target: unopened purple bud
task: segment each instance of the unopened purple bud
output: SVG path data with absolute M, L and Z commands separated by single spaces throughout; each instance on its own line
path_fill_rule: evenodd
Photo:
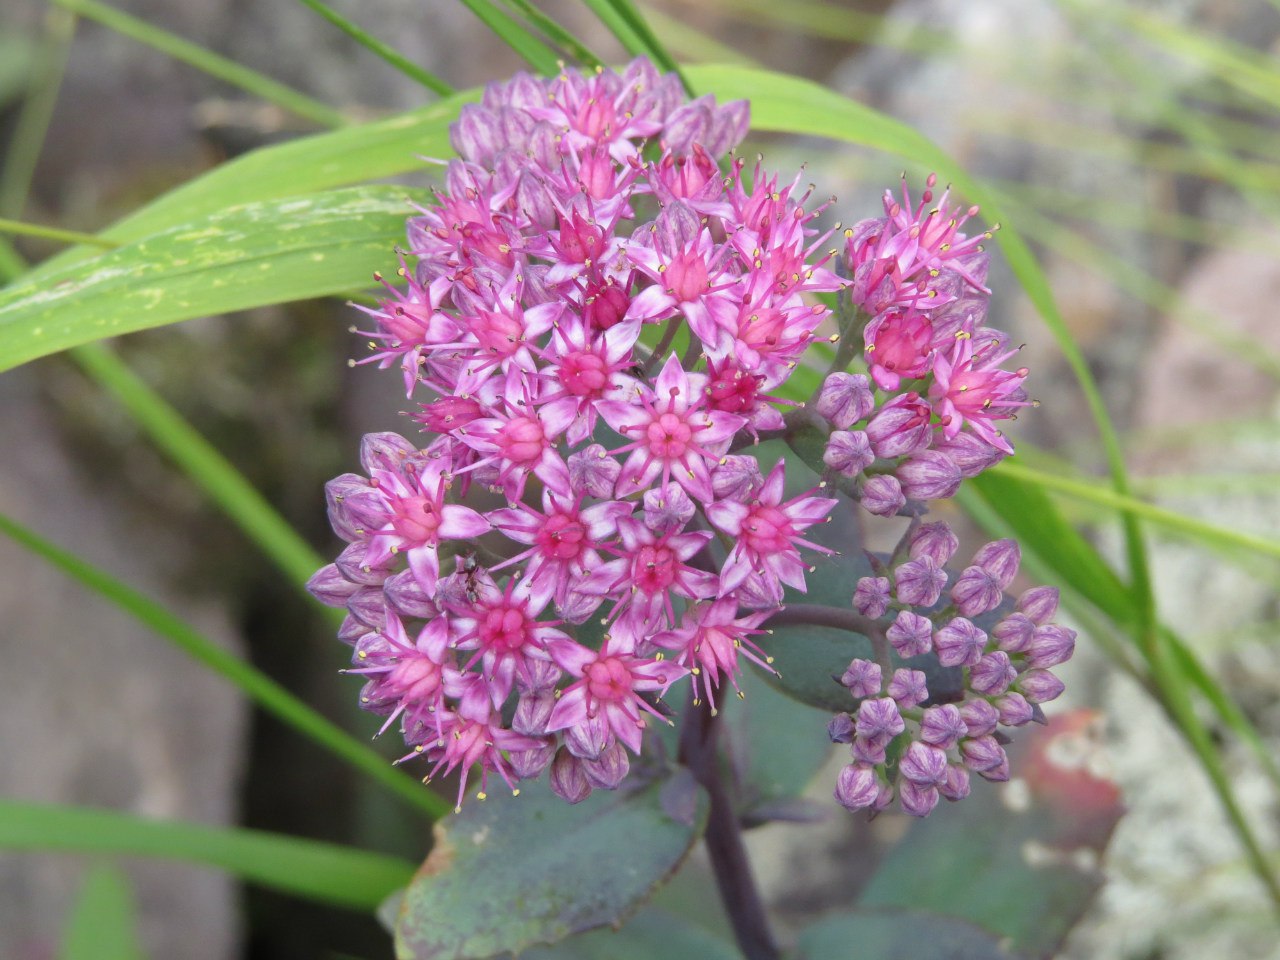
M 923 556 L 901 564 L 895 571 L 896 594 L 899 601 L 917 607 L 928 608 L 937 602 L 947 581 L 946 573 L 929 557 Z
M 1063 626 L 1051 623 L 1036 628 L 1034 636 L 1025 652 L 1029 666 L 1035 668 L 1049 668 L 1065 662 L 1073 655 L 1077 632 Z
M 1010 777 L 1010 767 L 1007 756 L 1000 763 L 995 766 L 983 771 L 979 771 L 979 775 L 990 782 L 1007 782 Z
M 346 579 L 335 564 L 331 563 L 322 568 L 307 581 L 306 588 L 310 594 L 326 606 L 340 608 L 345 607 L 349 598 L 359 589 L 359 585 Z
M 405 570 L 388 578 L 383 585 L 383 590 L 386 600 L 397 612 L 406 617 L 428 619 L 435 617 L 439 611 L 431 596 L 425 592 L 411 570 Z
M 966 617 L 975 617 L 998 607 L 1003 597 L 999 584 L 989 571 L 980 566 L 968 566 L 961 574 L 953 585 L 949 595 L 961 614 Z
M 963 478 L 958 467 L 944 452 L 928 449 L 916 453 L 898 467 L 895 474 L 901 483 L 903 492 L 909 499 L 924 501 L 950 499 L 958 490 Z
M 867 377 L 863 375 L 837 372 L 828 376 L 824 382 L 816 403 L 817 412 L 839 430 L 846 430 L 869 415 L 874 408 L 874 398 Z
M 951 748 L 961 738 L 968 734 L 968 729 L 961 715 L 959 708 L 952 703 L 926 708 L 921 721 L 920 736 L 924 742 L 944 750 Z
M 1019 597 L 1016 607 L 1017 611 L 1025 615 L 1037 625 L 1047 624 L 1053 618 L 1057 611 L 1059 600 L 1059 592 L 1057 588 L 1046 586 L 1040 586 L 1028 590 Z
M 766 577 L 753 572 L 733 592 L 740 606 L 747 609 L 759 610 L 772 608 L 781 604 L 784 596 L 781 584 L 777 577 Z
M 382 629 L 386 622 L 386 604 L 383 591 L 377 587 L 365 586 L 360 588 L 348 599 L 347 606 L 348 612 L 359 621 L 374 629 Z
M 980 773 L 996 768 L 1001 764 L 1007 762 L 1005 751 L 992 735 L 963 739 L 960 744 L 960 752 L 965 764 L 970 770 Z
M 537 694 L 527 694 L 519 698 L 511 723 L 511 729 L 522 735 L 535 737 L 545 735 L 547 722 L 556 703 L 556 699 L 553 690 Z
M 998 583 L 1001 590 L 1008 589 L 1017 574 L 1021 557 L 1020 548 L 1016 540 L 1010 539 L 1002 539 L 988 543 L 978 550 L 973 559 L 972 563 L 987 570 Z
M 622 744 L 616 740 L 605 748 L 597 760 L 583 760 L 582 765 L 583 772 L 591 786 L 598 789 L 611 790 L 615 789 L 629 773 L 629 756 Z
M 1064 683 L 1055 675 L 1048 670 L 1040 669 L 1027 670 L 1018 680 L 1017 687 L 1028 701 L 1033 704 L 1049 702 L 1057 698 L 1065 688 Z
M 931 447 L 945 453 L 952 459 L 965 478 L 976 477 L 1005 458 L 1005 453 L 968 431 L 962 431 L 949 440 L 941 440 Z
M 360 462 L 366 473 L 371 474 L 376 470 L 397 471 L 406 459 L 418 452 L 413 443 L 391 431 L 365 434 L 360 443 Z
M 574 756 L 585 759 L 596 759 L 613 739 L 613 734 L 603 713 L 593 717 L 588 716 L 578 723 L 566 728 L 563 732 L 565 746 Z
M 366 563 L 367 545 L 363 543 L 352 543 L 341 551 L 334 563 L 345 578 L 357 584 L 381 586 L 392 572 L 391 564 L 395 562 L 394 558 L 388 560 L 387 564 L 375 567 Z
M 1004 693 L 1017 677 L 1017 671 L 1013 666 L 1007 653 L 999 650 L 984 655 L 972 667 L 970 673 L 970 686 L 975 692 L 988 696 L 995 696 Z
M 386 515 L 382 499 L 366 478 L 348 472 L 325 483 L 325 490 L 329 520 L 332 528 L 339 537 L 352 544 L 368 541 L 369 529 L 380 525 L 380 514 Z
M 941 795 L 949 801 L 958 801 L 968 796 L 971 788 L 969 771 L 963 766 L 958 764 L 952 764 L 948 766 L 946 784 L 938 788 Z
M 880 665 L 864 659 L 854 659 L 843 674 L 840 682 L 849 689 L 853 697 L 859 699 L 874 696 L 880 693 L 882 684 L 882 677 Z
M 956 617 L 934 634 L 934 646 L 942 666 L 971 666 L 979 662 L 987 642 L 987 634 L 970 621 L 962 617 Z
M 753 495 L 763 482 L 758 460 L 750 456 L 732 455 L 723 458 L 722 462 L 712 472 L 712 488 L 717 499 L 727 499 L 743 501 Z
M 675 484 L 668 484 L 659 489 L 651 489 L 645 492 L 643 500 L 645 523 L 655 533 L 679 532 L 692 517 L 695 511 L 694 503 L 681 487 Z
M 834 743 L 852 743 L 855 731 L 855 727 L 852 717 L 846 713 L 841 713 L 833 717 L 827 728 L 829 739 Z
M 858 764 L 849 764 L 840 771 L 834 793 L 835 799 L 843 806 L 852 811 L 866 808 L 874 805 L 877 799 L 880 785 L 872 767 Z
M 963 702 L 959 707 L 961 716 L 968 729 L 968 736 L 978 738 L 988 736 L 994 732 L 999 720 L 999 713 L 988 701 L 974 699 Z
M 900 656 L 907 658 L 923 655 L 932 649 L 932 635 L 933 629 L 931 621 L 927 618 L 911 611 L 904 610 L 899 612 L 894 622 L 888 629 L 886 635 L 888 640 Z
M 1013 613 L 999 621 L 992 630 L 992 636 L 997 642 L 1001 649 L 1011 653 L 1016 653 L 1024 651 L 1034 637 L 1036 626 L 1034 622 L 1022 613 Z
M 562 619 L 573 624 L 580 624 L 587 621 L 604 600 L 601 594 L 570 590 L 563 602 L 557 602 L 556 609 Z
M 600 444 L 592 444 L 578 452 L 570 455 L 567 462 L 571 486 L 574 492 L 604 500 L 612 499 L 616 482 L 621 470 L 621 463 L 608 455 L 608 451 Z
M 823 457 L 824 464 L 847 477 L 853 478 L 873 463 L 875 459 L 865 432 L 859 431 L 852 432 L 839 430 L 831 432 Z
M 887 761 L 886 747 L 892 738 L 884 737 L 870 739 L 855 735 L 851 748 L 851 755 L 856 762 L 872 766 L 883 764 Z
M 1021 726 L 1031 721 L 1034 715 L 1033 707 L 1020 693 L 1010 692 L 996 700 L 994 704 L 999 712 L 1001 724 L 1014 727 Z
M 563 746 L 556 753 L 551 764 L 550 785 L 553 792 L 571 804 L 576 804 L 586 799 L 593 790 L 585 774 L 581 760 L 573 755 Z
M 959 539 L 946 522 L 931 522 L 922 524 L 914 531 L 909 541 L 909 555 L 912 560 L 927 556 L 940 568 L 947 564 L 959 548 Z
M 936 786 L 921 786 L 909 780 L 904 779 L 899 785 L 898 795 L 903 811 L 912 816 L 919 817 L 926 817 L 936 806 L 939 799 L 939 792 Z
M 915 392 L 897 396 L 881 407 L 868 423 L 867 432 L 873 449 L 878 457 L 885 459 L 895 459 L 912 454 L 929 446 L 931 430 L 930 422 L 931 408 Z
M 887 609 L 890 601 L 890 583 L 888 579 L 883 577 L 863 577 L 858 580 L 852 602 L 854 607 L 864 616 L 874 619 L 883 616 Z
M 856 727 L 859 737 L 872 741 L 883 740 L 887 742 L 904 731 L 905 724 L 896 704 L 892 698 L 866 699 L 859 706 Z
M 901 709 L 911 709 L 923 702 L 928 698 L 927 678 L 923 671 L 904 668 L 895 670 L 887 691 L 892 699 Z
M 920 786 L 940 786 L 946 782 L 947 756 L 945 750 L 919 741 L 911 743 L 901 759 L 899 769 L 903 778 Z
M 545 745 L 534 749 L 510 751 L 509 758 L 512 768 L 518 779 L 533 779 L 539 776 L 552 760 L 556 752 L 554 738 Z
M 554 690 L 564 672 L 552 661 L 546 661 L 529 658 L 525 663 L 527 670 L 526 676 L 522 676 L 517 671 L 516 684 L 521 693 L 530 695 L 546 693 Z
M 357 645 L 368 636 L 373 636 L 369 626 L 348 614 L 340 625 L 337 636 L 339 640 L 345 643 Z
M 906 503 L 906 498 L 902 492 L 900 483 L 895 477 L 888 475 L 877 475 L 867 479 L 861 488 L 860 501 L 863 508 L 874 515 L 888 517 L 895 516 Z

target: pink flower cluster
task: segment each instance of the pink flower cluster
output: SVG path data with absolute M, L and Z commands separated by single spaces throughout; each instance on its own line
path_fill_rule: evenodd
M 837 503 L 816 491 L 787 498 L 781 461 L 764 477 L 754 458 L 729 455 L 734 438 L 784 426 L 771 392 L 786 380 L 828 312 L 805 295 L 844 286 L 814 255 L 820 240 L 797 187 L 735 161 L 725 177 L 716 163 L 746 130 L 746 104 L 683 103 L 678 81 L 637 60 L 625 73 L 564 74 L 548 82 L 521 75 L 464 111 L 452 134 L 460 159 L 450 162 L 438 201 L 407 224 L 414 267 L 371 315 L 372 362 L 401 369 L 408 394 L 422 400 L 412 416 L 433 436 L 423 450 L 394 434 L 365 437 L 362 475 L 344 475 L 328 486 L 331 520 L 349 547 L 311 581 L 313 593 L 350 613 L 341 635 L 356 648 L 353 672 L 367 677 L 361 703 L 400 726 L 407 744 L 441 774 L 468 768 L 512 784 L 549 766 L 555 790 L 574 802 L 622 780 L 649 718 L 666 719 L 657 699 L 677 679 L 692 673 L 696 694 L 713 702 L 723 677 L 736 686 L 739 654 L 765 663 L 751 639 L 786 587 L 805 589 L 803 550 L 827 552 L 804 537 Z M 606 624 L 603 641 L 585 642 L 596 618 Z
M 348 612 L 339 636 L 354 649 L 352 673 L 365 677 L 360 703 L 398 729 L 430 777 L 460 770 L 459 805 L 471 770 L 515 784 L 549 769 L 552 788 L 572 803 L 622 782 L 650 721 L 670 722 L 661 698 L 675 681 L 690 675 L 693 701 L 714 708 L 725 680 L 736 689 L 741 656 L 771 670 L 754 639 L 782 603 L 784 587 L 803 593 L 808 562 L 832 551 L 807 538 L 839 503 L 821 487 L 788 497 L 785 459 L 764 472 L 755 458 L 737 452 L 761 436 L 788 433 L 780 391 L 831 313 L 814 294 L 851 295 L 842 343 L 864 339 L 872 377 L 838 371 L 826 379 L 815 405 L 832 427 L 824 456 L 830 480 L 840 478 L 870 512 L 890 517 L 913 500 L 938 499 L 1012 450 L 993 425 L 1024 404 L 1023 371 L 1003 371 L 1005 336 L 983 327 L 986 257 L 941 200 L 937 211 L 886 200 L 886 217 L 853 228 L 841 263 L 797 179 L 787 182 L 727 154 L 747 131 L 747 104 L 684 99 L 678 81 L 639 59 L 622 72 L 566 73 L 546 81 L 521 74 L 464 109 L 451 134 L 456 151 L 434 203 L 409 220 L 407 258 L 371 317 L 369 363 L 399 371 L 427 441 L 422 448 L 397 434 L 369 434 L 361 447 L 362 471 L 329 482 L 331 524 L 348 546 L 309 583 L 315 596 Z M 883 750 L 923 700 L 882 693 L 877 663 L 850 666 L 862 705 L 852 726 L 859 778 L 890 777 Z M 884 610 L 920 607 L 900 570 L 882 589 Z M 941 660 L 964 617 L 958 615 L 922 641 Z M 955 741 L 986 744 L 991 738 L 975 719 Z M 1020 667 L 1021 651 L 1005 646 L 998 653 Z M 968 683 L 985 668 L 964 661 Z
M 991 781 L 1008 780 L 1009 770 L 1001 727 L 1016 727 L 1041 718 L 1038 705 L 1059 697 L 1064 685 L 1049 669 L 1068 660 L 1074 651 L 1075 632 L 1051 622 L 1058 605 L 1058 590 L 1046 586 L 1023 591 L 1014 606 L 985 630 L 978 623 L 997 617 L 1020 564 L 1020 550 L 1013 540 L 997 540 L 982 547 L 946 591 L 949 580 L 945 568 L 960 544 L 945 522 L 912 526 L 894 559 L 877 571 L 883 575 L 860 578 L 852 601 L 860 613 L 876 622 L 869 630 L 877 659 L 854 659 L 840 680 L 858 702 L 852 714 L 837 714 L 828 728 L 833 741 L 851 744 L 853 761 L 839 774 L 835 798 L 849 809 L 883 810 L 897 795 L 906 813 L 926 816 L 942 797 L 955 801 L 969 794 L 971 772 Z M 934 670 L 936 690 L 931 692 L 926 668 Z

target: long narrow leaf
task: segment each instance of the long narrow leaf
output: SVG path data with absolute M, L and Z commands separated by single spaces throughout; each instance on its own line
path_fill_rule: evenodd
M 513 17 L 502 10 L 489 0 L 461 0 L 491 31 L 529 63 L 540 74 L 552 76 L 560 69 L 555 53 L 547 45 Z
M 0 515 L 0 531 L 139 621 L 210 669 L 226 678 L 258 706 L 390 790 L 432 819 L 447 813 L 447 803 L 425 789 L 362 742 L 341 729 L 257 669 L 212 642 L 166 608 L 75 555 L 47 541 L 6 516 Z
M 120 244 L 91 234 L 43 225 L 0 218 L 0 234 L 6 234 L 35 237 L 65 244 L 81 244 L 111 250 Z
M 137 942 L 136 915 L 132 886 L 127 875 L 112 863 L 104 862 L 90 867 L 65 928 L 58 960 L 142 960 L 143 955 Z
M 447 96 L 455 92 L 451 86 L 413 62 L 396 50 L 350 21 L 319 0 L 298 0 L 384 61 L 410 78 L 441 96 Z
M 245 880 L 289 894 L 342 907 L 371 912 L 391 893 L 407 884 L 413 875 L 415 865 L 399 859 L 346 847 L 248 829 L 234 829 L 171 821 L 151 820 L 112 811 L 0 800 L 0 849 L 154 857 L 202 864 L 223 870 Z
M 113 30 L 147 45 L 206 73 L 322 126 L 337 127 L 346 125 L 346 118 L 335 109 L 238 63 L 96 0 L 51 0 L 57 4 L 76 13 L 99 22 Z
M 508 5 L 537 29 L 549 40 L 565 51 L 575 62 L 588 67 L 602 67 L 604 62 L 580 40 L 558 22 L 528 0 L 504 0 Z
M 627 35 L 633 38 L 636 45 L 635 50 L 628 46 L 630 53 L 647 55 L 664 72 L 675 73 L 680 76 L 686 90 L 690 90 L 688 83 L 681 72 L 678 64 L 653 32 L 641 13 L 630 0 L 585 0 L 588 6 L 608 23 L 615 19 L 624 25 Z M 621 41 L 622 34 L 616 34 Z

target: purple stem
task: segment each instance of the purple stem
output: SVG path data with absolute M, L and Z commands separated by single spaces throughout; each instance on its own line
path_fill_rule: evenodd
M 710 810 L 704 838 L 721 899 L 734 931 L 736 941 L 746 960 L 779 960 L 781 954 L 768 923 L 764 905 L 754 879 L 743 840 L 741 826 L 722 775 L 717 756 L 717 717 L 706 700 L 695 707 L 691 693 L 684 715 L 680 738 L 679 758 L 709 794 Z

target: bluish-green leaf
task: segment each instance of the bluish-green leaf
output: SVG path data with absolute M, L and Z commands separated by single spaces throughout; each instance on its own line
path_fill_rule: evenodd
M 1016 955 L 1003 949 L 998 937 L 963 920 L 921 910 L 905 909 L 877 909 L 841 912 L 824 918 L 806 928 L 800 935 L 794 960 L 1018 960 Z
M 535 783 L 517 798 L 505 793 L 482 802 L 470 802 L 462 812 L 439 821 L 432 853 L 404 895 L 396 931 L 396 956 L 418 960 L 479 958 L 557 942 L 573 934 L 624 921 L 678 865 L 702 831 L 706 814 L 705 798 L 699 793 L 698 815 L 692 825 L 675 821 L 664 812 L 659 797 L 665 778 L 613 792 L 598 791 L 574 807 L 552 794 L 544 782 Z
M 519 953 L 521 960 L 660 960 L 741 960 L 741 956 L 730 942 L 661 908 L 646 907 L 619 930 L 606 929 L 589 932 L 569 939 L 551 948 L 535 948 Z

